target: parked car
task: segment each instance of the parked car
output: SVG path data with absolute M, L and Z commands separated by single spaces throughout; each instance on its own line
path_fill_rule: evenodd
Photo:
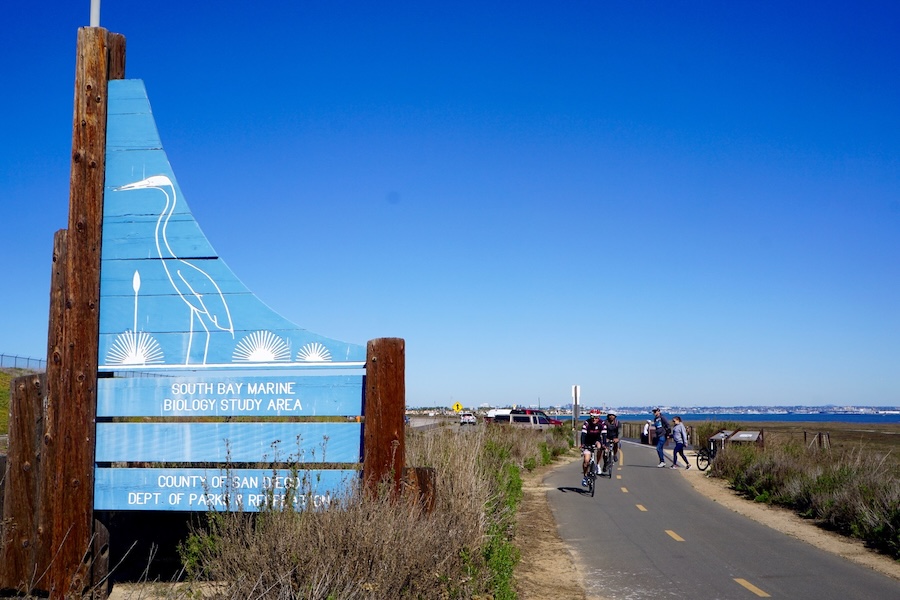
M 559 426 L 564 423 L 560 420 L 549 416 L 543 411 L 539 409 L 490 409 L 485 417 L 485 422 L 490 423 L 516 423 L 523 424 L 528 423 L 537 428 L 542 428 L 547 425 L 552 426 Z
M 511 412 L 511 409 L 490 409 L 484 417 L 484 422 L 489 423 L 494 422 L 497 417 L 505 418 L 508 422 L 508 416 Z
M 545 412 L 539 409 L 513 409 L 510 414 L 520 414 L 535 415 L 545 418 L 549 424 L 555 426 L 564 424 L 561 420 L 548 416 Z
M 529 413 L 512 411 L 506 414 L 501 414 L 495 415 L 491 422 L 498 424 L 505 424 L 514 426 L 541 430 L 555 426 L 546 415 L 541 414 L 537 414 L 533 412 Z
M 463 412 L 460 416 L 460 425 L 476 425 L 477 421 L 473 413 L 469 412 Z

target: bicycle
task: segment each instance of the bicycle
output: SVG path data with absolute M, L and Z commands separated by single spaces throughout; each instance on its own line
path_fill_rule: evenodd
M 711 462 L 715 457 L 717 452 L 717 447 L 713 442 L 706 448 L 700 449 L 697 454 L 696 459 L 697 468 L 701 471 L 705 471 L 709 466 Z
M 591 450 L 591 456 L 588 468 L 588 472 L 584 478 L 587 482 L 588 492 L 592 498 L 595 493 L 595 480 L 597 476 L 597 463 L 595 459 L 596 453 L 596 449 L 588 446 L 582 446 L 582 451 L 587 450 Z
M 605 476 L 611 480 L 612 474 L 612 466 L 613 462 L 612 453 L 612 442 L 608 442 L 602 446 L 603 452 L 602 456 L 603 460 L 603 468 L 599 476 Z

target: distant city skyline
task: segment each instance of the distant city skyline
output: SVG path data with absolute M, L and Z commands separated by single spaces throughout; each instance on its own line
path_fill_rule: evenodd
M 842 405 L 802 406 L 759 406 L 755 405 L 741 406 L 666 406 L 658 406 L 665 413 L 702 414 L 789 414 L 866 414 L 870 413 L 883 414 L 896 414 L 900 417 L 900 406 L 864 406 Z M 584 414 L 588 411 L 598 409 L 603 412 L 614 410 L 619 414 L 631 416 L 645 414 L 650 415 L 656 406 L 623 406 L 583 405 L 578 410 Z M 483 410 L 509 408 L 522 408 L 548 410 L 563 410 L 570 411 L 574 408 L 572 404 L 554 405 L 497 405 L 483 404 L 478 406 L 464 406 L 466 410 Z M 445 406 L 411 406 L 410 409 L 417 410 L 441 409 L 451 412 L 453 407 Z

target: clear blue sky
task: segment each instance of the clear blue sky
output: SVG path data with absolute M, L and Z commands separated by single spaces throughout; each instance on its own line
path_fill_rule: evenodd
M 856 404 L 900 405 L 900 6 L 894 2 L 656 2 L 597 0 L 563 2 L 211 2 L 103 0 L 101 26 L 127 36 L 127 77 L 144 79 L 164 144 L 184 194 L 209 240 L 247 286 L 287 318 L 316 333 L 358 344 L 377 337 L 405 337 L 407 348 L 407 400 L 409 405 L 568 403 L 572 384 L 580 384 L 587 404 L 626 405 Z M 0 99 L 4 117 L 0 162 L 5 283 L 0 294 L 0 353 L 45 356 L 52 234 L 66 225 L 76 29 L 88 24 L 90 1 L 6 5 L 0 47 L 6 88 Z

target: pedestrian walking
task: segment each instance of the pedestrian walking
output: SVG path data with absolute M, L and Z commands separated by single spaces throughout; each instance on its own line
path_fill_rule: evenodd
M 652 421 L 647 420 L 643 426 L 641 433 L 641 445 L 650 445 L 650 436 L 649 432 Z
M 690 469 L 690 465 L 684 453 L 684 448 L 687 443 L 687 431 L 680 416 L 673 417 L 674 426 L 672 432 L 672 436 L 675 443 L 675 448 L 673 454 L 673 462 L 672 469 L 678 469 L 678 457 L 681 456 L 685 464 L 685 470 Z
M 663 449 L 668 438 L 671 437 L 671 426 L 667 418 L 661 412 L 660 408 L 653 408 L 655 435 L 656 433 L 656 448 L 659 460 L 658 468 L 662 468 L 666 466 L 665 461 L 665 457 Z

